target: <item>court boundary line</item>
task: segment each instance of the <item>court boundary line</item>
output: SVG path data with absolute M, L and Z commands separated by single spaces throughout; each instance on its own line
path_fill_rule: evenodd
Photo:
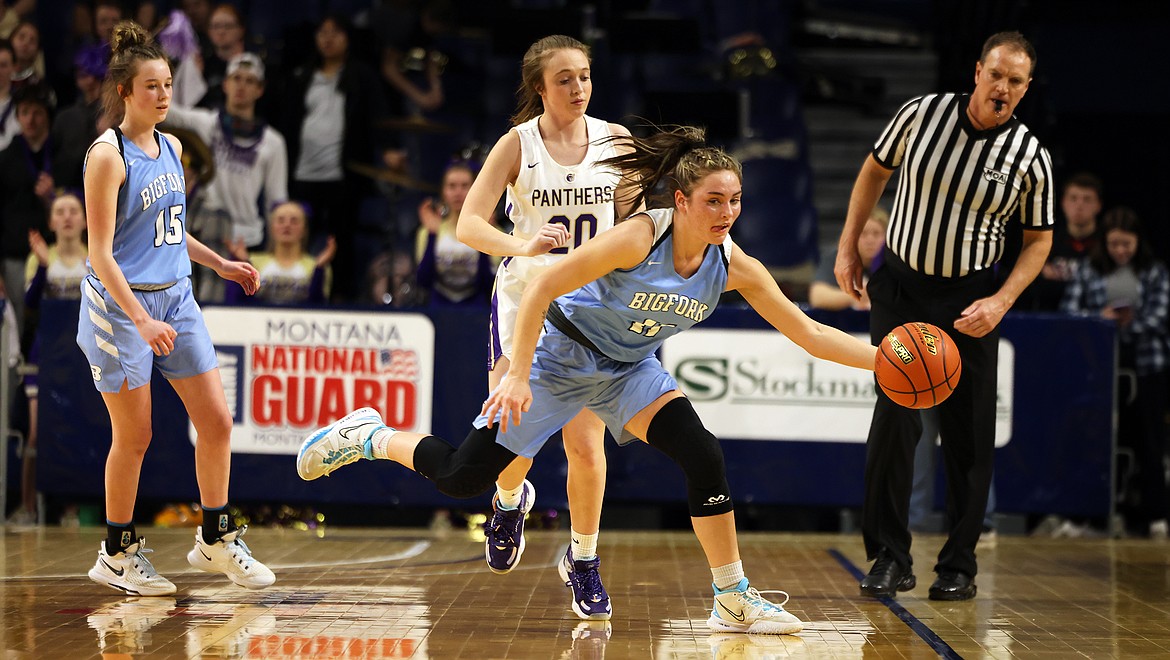
M 935 651 L 939 656 L 948 660 L 962 660 L 962 656 L 958 653 L 927 625 L 911 613 L 893 597 L 879 597 L 874 600 L 884 605 Z M 838 550 L 834 548 L 830 548 L 826 551 L 848 572 L 859 581 L 864 578 L 865 574 Z

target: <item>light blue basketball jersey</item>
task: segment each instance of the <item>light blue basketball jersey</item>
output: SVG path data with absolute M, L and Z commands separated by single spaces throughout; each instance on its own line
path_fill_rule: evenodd
M 191 264 L 187 251 L 185 224 L 186 218 L 185 184 L 182 165 L 170 141 L 156 130 L 154 136 L 160 147 L 159 158 L 152 158 L 131 141 L 124 138 L 119 129 L 111 128 L 93 143 L 105 142 L 119 149 L 126 166 L 126 178 L 118 193 L 116 222 L 113 240 L 113 256 L 131 287 L 171 284 L 191 275 Z
M 655 229 L 654 244 L 649 254 L 640 264 L 629 270 L 616 270 L 581 288 L 557 299 L 556 304 L 564 318 L 605 356 L 621 362 L 637 362 L 652 355 L 666 339 L 687 329 L 711 314 L 726 287 L 728 276 L 728 265 L 733 243 L 729 235 L 721 245 L 708 247 L 700 268 L 689 278 L 684 278 L 674 270 L 672 239 L 673 209 L 654 209 L 644 212 L 652 219 Z M 557 312 L 553 309 L 549 318 L 557 327 Z

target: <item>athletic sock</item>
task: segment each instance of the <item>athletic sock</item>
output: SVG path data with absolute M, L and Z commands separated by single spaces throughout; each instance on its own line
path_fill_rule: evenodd
M 105 542 L 106 554 L 112 556 L 122 552 L 128 547 L 137 541 L 136 531 L 132 521 L 125 523 L 116 523 L 107 519 L 107 538 Z
M 596 552 L 598 533 L 588 534 L 588 535 L 579 533 L 575 530 L 571 530 L 571 539 L 572 543 L 571 547 L 572 557 L 575 560 L 591 560 L 597 557 Z
M 235 526 L 227 504 L 220 507 L 214 508 L 202 507 L 203 515 L 202 536 L 205 543 L 212 544 L 228 533 L 234 530 Z
M 725 591 L 738 585 L 745 577 L 741 560 L 733 563 L 711 569 L 715 586 L 721 591 Z
M 519 509 L 524 488 L 523 481 L 516 489 L 503 489 L 497 482 L 497 509 L 508 511 Z
M 374 430 L 364 444 L 364 454 L 367 459 L 372 460 L 378 459 L 385 460 L 392 460 L 388 452 L 389 442 L 397 430 L 384 426 Z

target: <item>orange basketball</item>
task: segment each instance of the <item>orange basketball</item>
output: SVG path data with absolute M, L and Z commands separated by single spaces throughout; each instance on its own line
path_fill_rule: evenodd
M 934 325 L 922 322 L 912 322 L 896 327 L 881 340 L 875 362 L 875 371 L 877 383 L 889 398 L 902 407 L 917 409 L 929 408 L 939 404 L 949 397 L 958 383 L 961 372 L 961 359 L 957 348 L 947 334 Z

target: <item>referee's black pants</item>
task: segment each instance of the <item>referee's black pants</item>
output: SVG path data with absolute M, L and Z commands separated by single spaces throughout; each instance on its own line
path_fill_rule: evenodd
M 952 395 L 938 407 L 942 456 L 947 484 L 946 507 L 949 530 L 947 540 L 939 554 L 935 571 L 956 570 L 974 576 L 977 572 L 975 549 L 982 527 L 993 469 L 996 404 L 996 381 L 999 329 L 980 339 L 965 335 L 952 328 L 962 311 L 974 301 L 992 295 L 997 289 L 993 271 L 986 270 L 953 279 L 919 274 L 887 250 L 884 264 L 872 276 L 866 288 L 871 301 L 870 330 L 874 345 L 895 327 L 909 321 L 929 321 L 945 331 L 958 347 L 962 362 L 961 380 Z M 921 435 L 920 412 L 896 405 L 879 390 L 867 443 L 862 528 L 867 555 L 872 561 L 884 549 L 903 567 L 911 566 L 911 537 L 908 520 L 915 447 Z

